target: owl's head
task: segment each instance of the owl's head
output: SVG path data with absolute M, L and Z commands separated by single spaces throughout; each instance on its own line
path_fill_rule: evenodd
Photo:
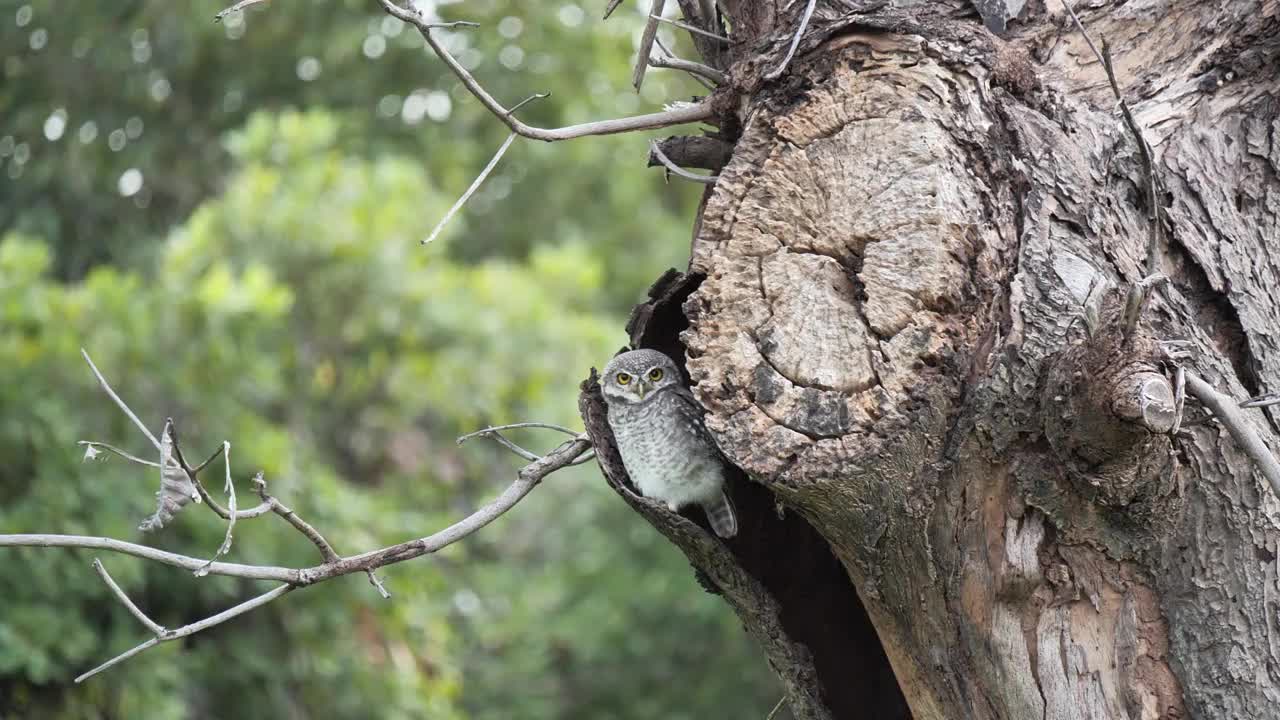
M 672 386 L 678 386 L 681 380 L 680 372 L 671 358 L 660 352 L 648 349 L 641 349 L 618 354 L 606 365 L 601 380 L 602 391 L 606 402 L 636 404 L 645 402 L 653 397 L 659 391 Z

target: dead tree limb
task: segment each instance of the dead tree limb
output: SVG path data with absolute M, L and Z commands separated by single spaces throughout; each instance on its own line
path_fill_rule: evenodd
M 442 26 L 427 21 L 418 11 L 401 7 L 391 0 L 378 0 L 388 14 L 414 26 L 432 49 L 475 97 L 515 133 L 520 136 L 551 142 L 587 136 L 614 134 L 661 128 L 684 124 L 712 121 L 716 114 L 707 102 L 683 105 L 661 112 L 616 119 L 592 122 L 552 129 L 539 128 L 526 124 L 512 116 L 511 112 L 490 94 L 432 34 L 432 30 Z

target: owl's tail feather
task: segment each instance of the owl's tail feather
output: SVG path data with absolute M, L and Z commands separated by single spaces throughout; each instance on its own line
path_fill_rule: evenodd
M 727 494 L 722 491 L 719 498 L 702 504 L 702 506 L 716 535 L 722 538 L 731 538 L 737 534 L 738 528 L 735 510 Z

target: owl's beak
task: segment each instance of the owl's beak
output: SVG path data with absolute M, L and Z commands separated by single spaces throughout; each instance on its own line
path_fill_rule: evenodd
M 645 399 L 653 387 L 643 379 L 638 379 L 638 389 L 641 400 Z

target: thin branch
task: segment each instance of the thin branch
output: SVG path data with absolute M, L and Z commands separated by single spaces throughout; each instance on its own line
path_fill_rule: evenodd
M 657 33 L 660 18 L 665 5 L 665 0 L 652 0 L 647 21 L 640 40 L 635 66 L 633 72 L 633 87 L 638 93 L 641 88 L 647 69 L 651 62 L 650 56 Z
M 165 628 L 152 620 L 140 609 L 133 602 L 108 573 L 99 559 L 95 558 L 92 563 L 94 569 L 117 598 L 137 620 L 158 636 L 165 632 Z
M 466 518 L 432 535 L 316 566 L 300 569 L 243 565 L 217 562 L 209 568 L 210 574 L 279 581 L 299 585 L 308 585 L 335 577 L 400 562 L 438 551 L 482 528 L 513 507 L 546 476 L 572 464 L 591 448 L 590 441 L 580 436 L 565 443 L 520 470 L 515 481 L 495 499 Z M 0 547 L 73 547 L 103 549 L 135 556 L 191 570 L 201 566 L 204 561 L 135 544 L 106 538 L 82 536 L 32 534 L 28 535 L 0 535 Z
M 467 201 L 497 164 L 518 135 L 512 131 L 489 162 L 459 199 L 450 208 L 427 237 L 420 242 L 424 245 L 431 243 Z
M 608 20 L 611 15 L 622 2 L 622 0 L 609 0 L 602 17 L 603 20 Z
M 387 13 L 416 27 L 432 49 L 476 98 L 514 132 L 520 136 L 551 142 L 589 136 L 621 133 L 662 128 L 683 124 L 711 121 L 716 115 L 707 103 L 691 104 L 662 112 L 582 124 L 552 129 L 533 127 L 518 120 L 479 84 L 476 80 L 430 32 L 435 25 L 426 21 L 419 12 L 401 7 L 392 0 L 378 0 Z
M 251 482 L 254 490 L 258 495 L 263 503 L 270 505 L 275 513 L 283 518 L 315 545 L 326 562 L 334 562 L 341 558 L 324 537 L 312 526 L 276 498 L 268 494 L 262 473 L 258 473 Z
M 230 443 L 224 440 L 222 452 L 224 460 L 225 476 L 224 491 L 228 496 L 227 526 L 222 544 L 218 548 L 205 566 L 194 572 L 197 577 L 206 576 L 208 567 L 219 557 L 225 555 L 230 551 L 233 540 L 233 530 L 238 516 L 237 511 L 237 501 L 230 469 Z
M 521 101 L 508 110 L 506 114 L 509 116 L 516 112 L 529 103 L 535 100 L 542 99 L 550 97 L 553 94 L 550 91 L 542 93 L 535 93 Z
M 206 505 L 224 520 L 230 520 L 230 512 L 216 501 L 203 485 L 197 480 L 196 487 Z M 261 503 L 252 508 L 244 510 L 237 510 L 234 517 L 238 520 L 255 518 L 273 511 L 273 506 L 268 503 Z
M 550 423 L 534 422 L 521 422 L 495 426 L 490 426 L 482 429 L 459 437 L 456 441 L 459 446 L 472 438 L 486 435 L 491 433 L 513 429 L 520 429 L 531 428 L 555 430 L 576 438 L 580 433 L 564 426 Z
M 778 67 L 764 75 L 764 79 L 771 80 L 778 78 L 783 74 L 794 56 L 810 21 L 816 5 L 816 0 L 809 0 L 803 13 L 798 27 L 784 58 Z
M 428 536 L 346 558 L 339 558 L 322 536 L 267 492 L 260 473 L 253 483 L 264 504 L 268 504 L 317 545 L 326 557 L 326 563 L 308 568 L 292 568 L 244 565 L 219 562 L 208 563 L 199 559 L 127 542 L 102 537 L 36 534 L 0 535 L 0 547 L 59 547 L 100 549 L 134 556 L 193 571 L 204 570 L 209 574 L 279 581 L 281 586 L 211 617 L 175 630 L 164 630 L 155 637 L 125 652 L 77 678 L 80 682 L 160 643 L 199 632 L 270 602 L 297 587 L 308 585 L 355 572 L 368 572 L 371 581 L 385 596 L 386 592 L 372 571 L 377 568 L 433 553 L 478 531 L 512 508 L 549 474 L 582 461 L 590 454 L 591 444 L 585 435 L 578 435 L 519 471 L 515 481 L 496 498 L 459 522 Z M 110 585 L 120 598 L 124 593 L 111 581 Z
M 1193 373 L 1186 372 L 1186 382 L 1188 391 L 1199 400 L 1203 406 L 1210 410 L 1219 421 L 1228 431 L 1242 449 L 1254 462 L 1270 484 L 1277 497 L 1280 497 L 1280 463 L 1276 459 L 1244 413 L 1238 408 L 1234 399 L 1217 391 L 1213 386 Z
M 678 166 L 667 157 L 660 147 L 659 141 L 653 140 L 650 143 L 650 148 L 651 156 L 656 157 L 668 171 L 682 178 L 695 182 L 706 184 L 713 184 L 718 180 L 718 175 L 703 175 L 690 172 Z
M 0 536 L 0 547 L 61 547 L 106 550 L 193 571 L 205 565 L 205 560 L 161 550 L 138 544 L 104 537 L 50 534 L 10 534 Z M 300 582 L 302 570 L 283 567 L 261 566 L 216 562 L 208 568 L 209 574 L 253 579 L 272 580 L 284 582 Z
M 1096 57 L 1102 65 L 1121 111 L 1125 124 L 1137 143 L 1142 160 L 1147 188 L 1148 243 L 1145 273 L 1149 276 L 1158 273 L 1159 255 L 1159 245 L 1163 231 L 1158 200 L 1158 181 L 1152 151 L 1143 134 L 1124 97 L 1116 76 L 1108 42 L 1104 38 L 1100 52 L 1068 0 L 1062 0 L 1075 25 Z
M 305 521 L 292 510 L 267 493 L 266 482 L 261 471 L 250 482 L 264 504 L 268 504 L 275 513 L 283 518 L 313 543 L 319 550 L 326 563 L 338 562 L 341 558 L 329 543 L 315 528 Z M 373 568 L 364 568 L 370 583 L 379 593 L 384 600 L 391 596 L 381 581 L 376 575 Z
M 159 463 L 137 457 L 123 450 L 109 444 L 95 441 L 89 441 L 81 440 L 76 443 L 91 448 L 101 448 L 132 462 L 146 466 L 158 468 L 160 467 Z
M 453 205 L 426 238 L 420 242 L 424 245 L 428 244 L 434 240 L 453 217 L 465 204 L 491 172 L 513 142 L 517 134 L 513 132 L 507 138 L 489 162 L 464 193 Z M 535 100 L 549 97 L 551 92 L 533 94 L 505 112 L 508 117 L 527 104 Z
M 134 423 L 152 443 L 157 450 L 161 449 L 160 441 L 156 437 L 111 387 L 83 347 L 81 353 L 97 379 L 101 387 L 116 404 Z
M 264 605 L 293 590 L 297 586 L 285 584 L 254 598 L 208 618 L 173 630 L 164 630 L 155 637 L 113 658 L 76 678 L 74 682 L 79 683 L 156 645 L 191 635 L 219 624 Z
M 582 436 L 564 443 L 538 460 L 531 463 L 520 470 L 515 481 L 495 499 L 458 523 L 431 535 L 412 541 L 343 559 L 339 563 L 301 570 L 302 576 L 308 584 L 367 568 L 374 568 L 435 552 L 479 530 L 509 510 L 528 494 L 543 478 L 555 471 L 568 466 L 591 447 L 591 442 Z
M 1280 404 L 1280 393 L 1268 393 L 1249 398 L 1239 403 L 1239 407 L 1244 408 L 1260 408 Z
M 650 57 L 649 64 L 654 67 L 673 69 L 684 71 L 696 76 L 704 78 L 718 85 L 728 84 L 728 77 L 725 73 L 700 63 L 671 56 L 667 57 L 659 56 Z
M 713 92 L 717 87 L 716 83 L 709 81 L 701 75 L 690 73 L 690 77 L 699 84 Z M 655 45 L 669 58 L 676 58 L 675 54 L 667 48 L 660 37 L 655 37 Z M 652 58 L 651 65 L 653 65 Z
M 778 702 L 766 717 L 765 720 L 774 720 L 774 719 L 787 701 L 787 697 L 785 694 Z
M 478 437 L 490 437 L 515 454 L 530 462 L 539 461 L 542 457 L 524 448 L 505 437 L 501 432 L 508 429 L 539 428 L 556 430 L 576 438 L 581 436 L 581 434 L 561 425 L 537 422 L 523 422 L 497 426 L 490 426 L 457 438 L 456 442 L 459 446 L 471 439 Z M 580 464 L 586 460 L 579 459 L 570 464 Z M 594 450 L 588 454 L 588 460 L 594 457 Z
M 569 463 L 570 466 L 575 466 L 587 463 L 595 459 L 596 455 L 595 450 L 591 449 Z
M 229 449 L 229 445 L 224 442 L 213 454 L 198 466 L 192 469 L 192 473 L 197 475 L 207 466 L 221 455 L 222 455 L 225 450 Z
M 267 0 L 242 0 L 229 7 L 217 13 L 214 18 L 214 22 L 219 22 L 224 19 L 227 15 L 243 10 L 250 6 L 269 1 Z
M 670 24 L 681 29 L 726 43 L 730 42 L 728 38 L 713 32 L 675 20 L 654 15 L 650 15 L 650 19 L 652 19 Z

